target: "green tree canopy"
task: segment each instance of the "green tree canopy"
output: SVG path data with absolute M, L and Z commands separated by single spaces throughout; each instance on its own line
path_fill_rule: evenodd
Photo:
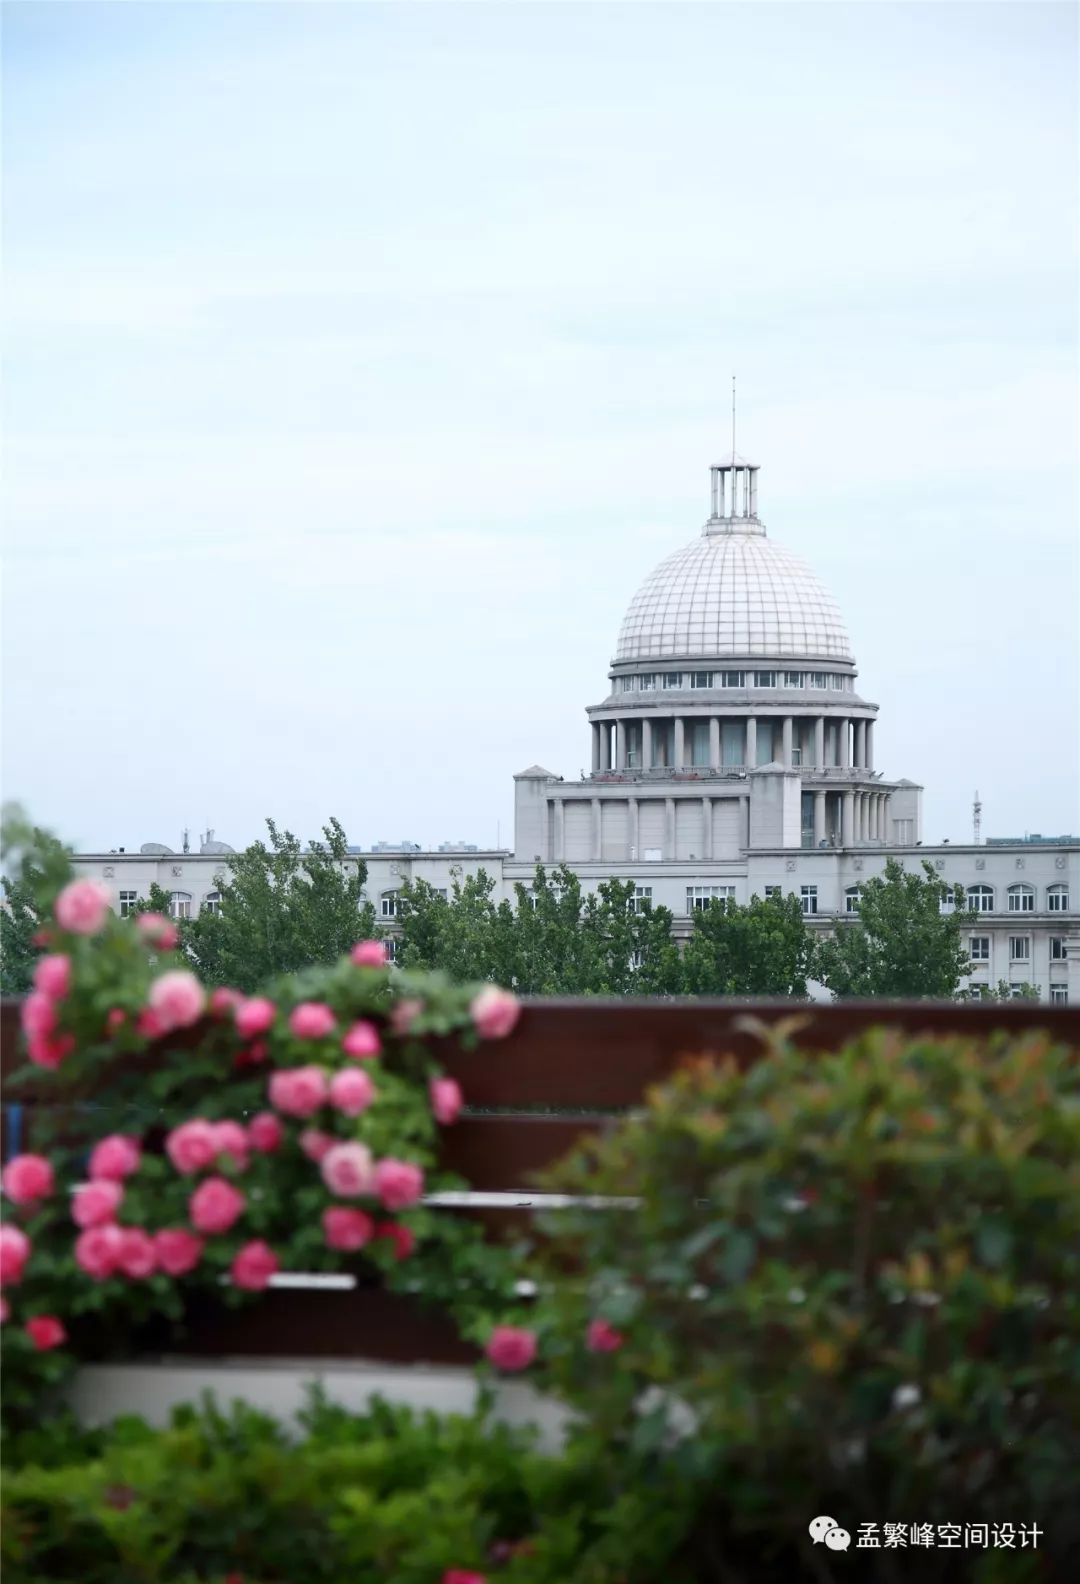
M 0 909 L 0 972 L 4 994 L 19 995 L 31 988 L 34 964 L 41 950 L 33 941 L 57 893 L 73 876 L 70 850 L 48 831 L 32 825 L 20 808 L 12 804 L 4 809 L 2 825 L 3 905 Z
M 694 916 L 695 930 L 682 956 L 682 989 L 689 995 L 806 997 L 814 947 L 807 929 L 798 896 L 773 896 L 763 900 L 755 895 L 745 907 L 729 899 L 714 899 Z
M 961 934 L 975 916 L 960 906 L 961 894 L 938 879 L 931 865 L 924 860 L 921 873 L 907 872 L 899 861 L 889 858 L 883 876 L 870 879 L 860 887 L 858 918 L 839 926 L 834 936 L 818 944 L 816 974 L 838 998 L 952 998 L 970 965 Z M 942 903 L 951 900 L 956 904 L 954 911 L 943 912 Z

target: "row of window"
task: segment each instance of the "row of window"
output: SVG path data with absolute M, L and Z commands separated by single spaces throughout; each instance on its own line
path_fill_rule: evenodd
M 991 936 L 974 936 L 969 937 L 969 955 L 973 963 L 989 963 L 991 955 Z M 1009 955 L 1011 961 L 1026 962 L 1031 960 L 1031 936 L 1009 936 Z M 1050 961 L 1055 962 L 1064 962 L 1068 960 L 1068 945 L 1066 937 L 1050 937 Z
M 1027 884 L 1018 884 L 1009 887 L 1007 893 L 1007 911 L 1015 913 L 1032 912 L 1036 911 L 1036 888 Z M 975 911 L 989 912 L 995 910 L 995 889 L 987 884 L 979 884 L 966 888 L 967 907 Z M 1066 912 L 1069 908 L 1069 888 L 1063 884 L 1056 884 L 1046 888 L 1046 912 Z M 946 908 L 954 905 L 951 898 L 942 904 Z
M 641 691 L 732 688 L 743 689 L 748 687 L 853 691 L 853 678 L 847 674 L 827 672 L 772 670 L 740 670 L 671 672 L 624 675 L 617 680 L 621 692 Z
M 190 893 L 175 891 L 170 894 L 169 913 L 174 920 L 188 919 L 192 917 L 193 899 Z M 121 890 L 118 895 L 120 917 L 127 917 L 135 914 L 140 899 L 137 890 Z M 206 894 L 202 903 L 202 911 L 214 914 L 219 913 L 221 904 L 220 895 L 217 891 Z
M 1051 1004 L 1068 1004 L 1068 985 L 1063 983 L 1051 983 L 1049 987 L 1049 999 Z M 989 992 L 989 987 L 984 987 L 977 985 L 970 985 L 967 993 L 972 1000 L 979 1001 L 984 998 L 983 994 L 984 988 Z M 1021 999 L 1024 994 L 1023 987 L 1015 986 L 1010 989 L 1010 999 Z

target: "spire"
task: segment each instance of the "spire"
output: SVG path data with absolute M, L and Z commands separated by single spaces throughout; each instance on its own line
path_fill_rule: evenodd
M 711 467 L 711 515 L 704 531 L 709 532 L 752 530 L 761 533 L 765 532 L 757 516 L 758 466 L 739 456 L 736 449 L 737 427 L 737 398 L 736 376 L 732 374 L 732 440 L 730 460 Z

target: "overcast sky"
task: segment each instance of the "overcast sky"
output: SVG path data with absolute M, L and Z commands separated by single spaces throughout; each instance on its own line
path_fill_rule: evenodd
M 623 610 L 652 565 L 697 534 L 708 511 L 708 466 L 730 443 L 730 374 L 740 377 L 740 449 L 761 464 L 760 511 L 769 533 L 808 560 L 837 597 L 855 648 L 861 693 L 880 704 L 877 767 L 925 783 L 926 840 L 969 840 L 973 789 L 983 794 L 985 835 L 1078 832 L 1077 11 L 1071 4 L 782 5 L 27 4 L 4 4 L 6 357 L 5 792 L 86 851 L 179 839 L 184 825 L 240 845 L 271 815 L 306 837 L 334 813 L 354 840 L 511 840 L 513 773 L 535 762 L 575 779 L 590 750 L 584 706 L 601 700 Z

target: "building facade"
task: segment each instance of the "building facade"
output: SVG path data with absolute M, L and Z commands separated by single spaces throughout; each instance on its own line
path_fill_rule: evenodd
M 589 889 L 612 877 L 634 882 L 639 897 L 671 909 L 679 937 L 691 932 L 694 912 L 715 897 L 744 901 L 776 891 L 797 894 L 810 924 L 824 930 L 857 913 L 859 887 L 894 857 L 910 868 L 924 861 L 978 913 L 968 935 L 971 989 L 1031 983 L 1045 1000 L 1080 1002 L 1080 840 L 1037 838 L 929 848 L 922 845 L 922 788 L 875 768 L 877 705 L 862 695 L 850 641 L 833 598 L 806 564 L 769 537 L 758 514 L 759 468 L 736 454 L 711 469 L 711 512 L 698 537 L 662 561 L 643 582 L 626 611 L 602 702 L 588 707 L 591 773 L 569 782 L 536 764 L 515 777 L 514 852 L 488 852 L 444 843 L 435 853 L 381 842 L 365 853 L 368 896 L 392 933 L 400 886 L 417 878 L 447 892 L 462 877 L 484 870 L 493 878 L 498 899 L 531 882 L 536 864 L 567 864 Z M 156 882 L 170 892 L 177 916 L 214 905 L 228 849 L 208 839 L 194 855 L 147 844 L 139 853 L 84 854 L 77 865 L 112 884 L 124 912 Z

